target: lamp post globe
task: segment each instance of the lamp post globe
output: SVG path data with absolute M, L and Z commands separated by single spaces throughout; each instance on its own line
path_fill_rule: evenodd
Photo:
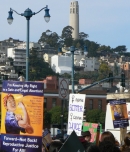
M 7 19 L 8 23 L 11 24 L 12 24 L 13 20 L 13 15 L 12 17 L 13 11 L 11 11 L 11 8 L 9 12 L 8 11 L 9 15 Z

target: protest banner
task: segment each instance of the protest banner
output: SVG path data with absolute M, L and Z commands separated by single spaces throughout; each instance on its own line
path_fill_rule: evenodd
M 68 126 L 67 135 L 70 135 L 73 131 L 74 130 L 78 137 L 79 136 L 81 135 L 82 124 L 83 118 L 84 107 L 85 99 L 86 95 L 84 94 L 70 94 L 69 99 L 69 105 L 68 120 Z
M 1 145 L 1 149 L 5 151 L 14 152 L 37 152 L 41 151 L 42 141 L 42 137 L 43 117 L 43 83 L 37 82 L 33 82 L 7 81 L 3 81 L 2 87 L 1 104 L 2 111 L 1 130 L 1 141 L 2 139 Z
M 95 142 L 97 134 L 97 130 L 98 124 L 97 123 L 83 122 L 83 132 L 88 131 L 90 131 L 91 135 L 91 141 L 89 142 Z M 102 132 L 102 126 L 100 123 L 100 135 Z
M 65 142 L 59 151 L 60 152 L 85 152 L 85 150 L 82 144 L 76 134 L 74 130 Z
M 111 99 L 113 100 L 109 100 L 111 111 L 112 119 L 114 128 L 124 128 L 128 126 L 129 126 L 128 116 L 126 103 L 126 99 L 121 99 L 117 100 L 115 99 Z

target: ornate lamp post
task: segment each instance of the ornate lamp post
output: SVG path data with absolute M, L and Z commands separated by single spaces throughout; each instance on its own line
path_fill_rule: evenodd
M 28 81 L 29 69 L 29 24 L 30 18 L 34 15 L 38 14 L 40 12 L 44 9 L 45 9 L 45 13 L 44 18 L 46 22 L 49 22 L 50 18 L 50 16 L 48 6 L 47 6 L 43 8 L 37 12 L 32 12 L 31 8 L 30 10 L 29 8 L 24 11 L 24 13 L 21 13 L 21 14 L 11 8 L 10 7 L 9 15 L 7 19 L 8 23 L 11 24 L 12 24 L 13 20 L 13 15 L 12 17 L 13 12 L 14 12 L 19 15 L 22 16 L 24 16 L 26 18 L 27 22 L 27 34 L 26 49 L 26 81 Z
M 71 78 L 72 80 L 71 79 L 72 83 L 72 93 L 74 93 L 74 55 L 75 47 L 73 46 L 71 46 L 70 49 L 72 57 L 72 74 Z

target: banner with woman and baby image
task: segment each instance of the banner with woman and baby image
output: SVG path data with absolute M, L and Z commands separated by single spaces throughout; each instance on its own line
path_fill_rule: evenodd
M 115 99 L 113 100 L 109 100 L 111 111 L 113 123 L 114 128 L 124 128 L 128 126 L 129 126 L 128 115 L 127 110 L 126 101 L 125 99 L 121 99 L 117 100 Z
M 2 89 L 1 102 L 1 111 L 2 115 L 1 122 L 1 149 L 8 152 L 37 152 L 41 151 L 42 147 L 42 137 L 43 117 L 43 83 L 39 82 L 31 82 L 11 81 L 3 81 Z

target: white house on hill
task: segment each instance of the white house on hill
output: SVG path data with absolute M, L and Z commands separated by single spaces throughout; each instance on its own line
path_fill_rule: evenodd
M 71 73 L 72 69 L 71 65 L 72 67 L 72 61 L 71 56 L 65 56 L 59 55 L 55 55 L 51 57 L 51 66 L 52 70 L 56 72 L 57 73 L 62 74 L 67 73 Z

